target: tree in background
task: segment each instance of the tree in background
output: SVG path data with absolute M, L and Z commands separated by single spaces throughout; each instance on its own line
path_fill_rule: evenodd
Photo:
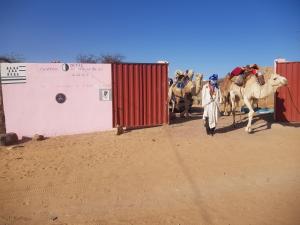
M 24 62 L 24 57 L 23 57 L 19 54 L 12 53 L 10 54 L 0 54 L 0 62 L 7 63 L 17 63 Z
M 80 63 L 121 63 L 125 57 L 119 54 L 102 54 L 101 56 L 97 56 L 92 54 L 81 54 L 77 56 L 76 61 Z
M 119 54 L 111 55 L 113 54 L 104 54 L 106 55 L 101 55 L 101 59 L 100 57 L 101 63 L 121 63 L 125 57 Z
M 80 63 L 99 63 L 100 61 L 100 57 L 96 56 L 92 54 L 81 54 L 77 56 L 76 61 Z

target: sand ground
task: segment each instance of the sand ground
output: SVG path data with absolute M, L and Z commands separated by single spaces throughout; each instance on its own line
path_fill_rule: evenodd
M 231 127 L 231 117 L 220 117 L 218 133 L 214 137 L 206 136 L 199 114 L 195 114 L 190 120 L 178 119 L 175 124 L 129 131 L 120 136 L 116 136 L 113 131 L 51 138 L 40 142 L 30 141 L 23 143 L 24 147 L 9 150 L 6 146 L 0 148 L 0 224 L 37 225 L 57 224 L 79 225 L 132 224 L 137 225 L 154 224 L 167 225 L 172 224 L 179 225 L 265 225 L 300 225 L 300 130 L 298 124 L 280 124 L 272 122 L 269 116 L 254 117 L 254 134 L 244 133 L 245 120 L 243 115 L 237 117 L 241 120 L 236 130 Z

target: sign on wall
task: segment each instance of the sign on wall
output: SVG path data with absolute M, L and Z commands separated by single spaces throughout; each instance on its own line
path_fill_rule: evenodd
M 111 101 L 111 89 L 100 89 L 100 100 L 103 101 Z
M 0 69 L 1 77 L 1 83 L 4 84 L 24 83 L 26 83 L 26 66 L 25 64 L 17 63 L 12 63 L 14 64 L 8 63 L 1 63 L 1 71 Z

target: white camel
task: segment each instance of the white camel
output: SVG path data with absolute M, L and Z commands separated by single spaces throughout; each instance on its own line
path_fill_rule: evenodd
M 275 93 L 278 88 L 282 86 L 287 85 L 287 81 L 288 82 L 286 78 L 278 74 L 272 74 L 269 79 L 268 78 L 263 86 L 259 85 L 256 80 L 255 76 L 253 76 L 246 82 L 245 87 L 241 87 L 233 83 L 232 82 L 229 88 L 229 94 L 232 108 L 233 122 L 234 127 L 235 125 L 235 112 L 236 106 L 239 100 L 242 99 L 247 107 L 249 108 L 248 119 L 248 123 L 245 129 L 245 131 L 249 133 L 252 132 L 251 124 L 254 112 L 251 102 L 255 99 L 261 99 Z

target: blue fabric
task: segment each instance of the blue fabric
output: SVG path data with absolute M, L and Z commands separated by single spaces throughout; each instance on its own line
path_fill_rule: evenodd
M 180 83 L 177 83 L 176 87 L 177 85 L 177 88 L 183 89 L 185 85 L 184 84 L 183 82 L 178 82 Z
M 212 86 L 217 87 L 218 87 L 218 74 L 214 74 L 210 76 L 209 79 L 210 82 Z
M 214 80 L 212 81 L 217 81 L 218 79 L 218 74 L 214 74 L 210 76 L 209 79 L 210 81 Z

